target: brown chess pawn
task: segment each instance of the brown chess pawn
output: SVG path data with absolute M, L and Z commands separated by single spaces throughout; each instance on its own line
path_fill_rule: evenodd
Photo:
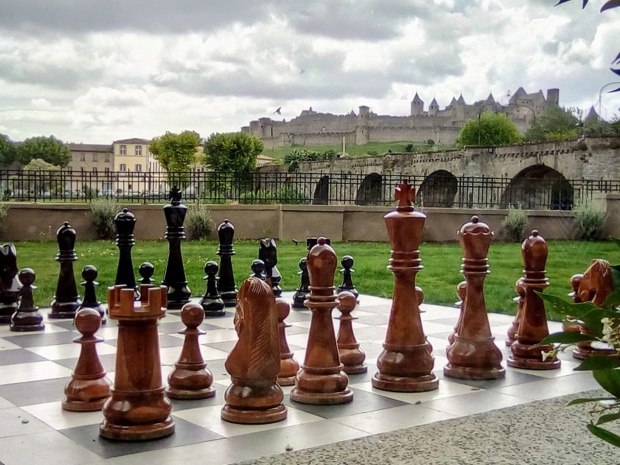
M 42 331 L 45 327 L 43 320 L 43 316 L 39 311 L 39 307 L 34 305 L 33 292 L 36 288 L 33 284 L 36 277 L 35 272 L 29 268 L 24 268 L 19 272 L 18 279 L 22 286 L 20 291 L 21 297 L 18 308 L 11 317 L 10 331 L 19 332 Z
M 518 295 L 514 299 L 517 303 L 517 311 L 515 317 L 507 331 L 507 336 L 505 342 L 506 346 L 510 347 L 515 341 L 524 304 L 525 300 L 525 289 L 522 283 L 521 277 L 515 284 L 515 289 Z
M 357 297 L 352 293 L 347 291 L 343 291 L 338 294 L 339 305 L 338 308 L 341 313 L 339 318 L 340 322 L 337 338 L 337 343 L 341 361 L 343 364 L 343 371 L 349 375 L 354 374 L 367 373 L 367 367 L 364 363 L 366 356 L 356 339 L 353 331 L 352 322 L 355 318 L 350 313 L 355 309 L 357 302 Z
M 182 308 L 180 316 L 183 323 L 187 328 L 180 333 L 185 335 L 182 351 L 173 369 L 168 376 L 168 387 L 165 391 L 168 397 L 176 399 L 201 399 L 215 396 L 215 390 L 212 386 L 213 376 L 208 369 L 200 351 L 199 336 L 206 333 L 198 328 L 203 321 L 205 316 L 204 308 L 200 305 L 193 303 L 187 303 Z
M 250 277 L 244 283 L 238 293 L 236 311 L 234 321 L 239 338 L 235 346 L 230 353 L 225 363 L 225 368 L 231 376 L 231 384 L 225 392 L 225 405 L 221 412 L 222 419 L 230 422 L 248 424 L 260 424 L 277 422 L 286 419 L 287 409 L 282 403 L 284 396 L 283 391 L 277 383 L 277 377 L 280 370 L 280 353 L 278 329 L 278 318 L 275 299 L 271 287 L 260 278 Z
M 123 283 L 108 289 L 108 301 L 109 317 L 118 321 L 118 333 L 114 383 L 111 395 L 103 406 L 104 419 L 99 429 L 100 435 L 106 438 L 127 441 L 149 440 L 167 436 L 174 433 L 175 425 L 171 416 L 172 404 L 165 394 L 162 380 L 158 333 L 157 328 L 158 320 L 164 317 L 167 303 L 167 286 L 141 285 L 141 301 L 134 301 L 134 288 L 127 288 Z
M 276 305 L 278 316 L 278 325 L 280 344 L 280 371 L 277 379 L 279 386 L 287 386 L 295 384 L 295 377 L 299 369 L 299 364 L 294 358 L 294 354 L 290 349 L 286 337 L 286 325 L 285 320 L 290 313 L 290 306 L 283 298 L 276 298 Z
M 343 370 L 343 364 L 341 363 L 332 319 L 332 311 L 338 304 L 333 285 L 337 262 L 336 254 L 322 236 L 308 254 L 307 265 L 310 281 L 310 296 L 304 303 L 312 312 L 312 317 L 304 363 L 297 375 L 295 388 L 291 392 L 290 397 L 292 401 L 308 404 L 317 404 L 326 405 L 347 403 L 353 400 L 353 393 L 348 387 L 348 376 Z
M 455 307 L 459 308 L 459 315 L 458 317 L 452 333 L 448 337 L 448 346 L 446 349 L 446 352 L 451 344 L 452 345 L 458 332 L 462 320 L 463 312 L 463 302 L 465 298 L 466 292 L 467 282 L 462 280 L 457 286 L 456 293 L 459 300 L 455 303 Z
M 487 256 L 492 239 L 493 233 L 485 223 L 480 222 L 477 216 L 473 216 L 471 221 L 463 226 L 459 232 L 460 241 L 464 256 L 461 271 L 467 282 L 462 307 L 462 318 L 453 343 L 449 347 L 447 354 L 448 362 L 444 368 L 444 375 L 462 379 L 497 379 L 505 377 L 505 370 L 501 365 L 502 353 L 495 344 L 491 331 L 485 304 L 483 286 L 489 268 Z
M 376 388 L 385 390 L 411 392 L 432 390 L 438 388 L 438 380 L 432 372 L 434 365 L 434 358 L 432 354 L 432 347 L 426 338 L 423 330 L 415 285 L 416 274 L 422 269 L 418 248 L 421 241 L 426 216 L 422 213 L 414 211 L 412 204 L 415 196 L 415 190 L 405 181 L 396 188 L 396 198 L 399 202 L 398 209 L 384 216 L 392 248 L 388 269 L 394 274 L 395 281 L 391 311 L 383 350 L 377 360 L 377 372 L 372 379 L 372 385 Z
M 553 345 L 538 345 L 549 334 L 547 320 L 543 301 L 534 291 L 542 292 L 550 284 L 545 276 L 545 267 L 548 254 L 548 248 L 546 243 L 536 230 L 532 230 L 531 236 L 522 243 L 522 254 L 524 265 L 524 276 L 521 282 L 525 292 L 523 307 L 515 342 L 511 346 L 511 355 L 507 361 L 509 366 L 517 368 L 543 370 L 556 369 L 560 368 L 560 360 L 554 357 L 545 355 L 553 350 Z
M 104 340 L 94 335 L 101 325 L 101 316 L 96 309 L 87 307 L 78 311 L 74 321 L 75 326 L 82 335 L 73 341 L 82 345 L 76 367 L 72 374 L 72 379 L 66 386 L 64 390 L 65 397 L 61 405 L 64 410 L 73 411 L 99 411 L 110 394 L 111 381 L 108 379 L 98 356 L 95 344 Z

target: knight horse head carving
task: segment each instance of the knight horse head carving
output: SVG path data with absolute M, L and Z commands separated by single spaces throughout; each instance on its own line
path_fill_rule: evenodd
M 581 302 L 591 302 L 600 307 L 614 290 L 611 265 L 608 261 L 600 259 L 594 259 L 579 281 L 576 295 Z
M 13 284 L 13 281 L 19 270 L 18 269 L 16 259 L 16 250 L 14 244 L 5 244 L 0 247 L 0 290 L 10 290 Z

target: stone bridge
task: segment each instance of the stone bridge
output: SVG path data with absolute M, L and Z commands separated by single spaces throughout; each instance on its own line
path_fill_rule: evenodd
M 437 152 L 413 153 L 389 153 L 380 157 L 342 158 L 326 161 L 301 163 L 298 172 L 311 175 L 312 185 L 306 185 L 304 194 L 317 204 L 352 203 L 361 205 L 386 203 L 392 197 L 393 189 L 400 179 L 407 177 L 418 186 L 418 202 L 425 206 L 464 207 L 480 206 L 493 208 L 515 206 L 531 209 L 537 208 L 570 209 L 577 203 L 588 201 L 599 193 L 620 192 L 620 137 L 610 138 L 589 138 L 567 141 L 492 147 L 473 147 Z M 264 172 L 278 171 L 284 173 L 287 167 L 263 167 Z

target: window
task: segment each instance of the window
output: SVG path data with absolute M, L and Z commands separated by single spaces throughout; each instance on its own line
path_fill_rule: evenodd
M 142 154 L 142 146 L 140 145 L 136 145 L 135 148 L 135 155 L 137 156 L 141 156 Z
M 140 164 L 136 164 L 135 167 L 135 171 L 138 172 L 142 172 L 142 165 Z
M 107 163 L 111 162 L 110 161 L 110 156 L 109 154 L 105 154 L 105 160 L 103 160 Z
M 126 145 L 120 145 L 120 155 L 126 155 L 127 153 L 127 149 Z
M 110 170 L 110 169 L 106 167 L 104 170 L 105 174 L 109 174 Z
M 98 154 L 94 153 L 92 155 L 92 160 L 93 162 L 97 162 L 98 160 Z
M 126 172 L 126 164 L 120 164 L 120 171 L 122 172 Z
M 80 161 L 85 161 L 86 155 L 85 153 L 81 153 L 80 156 Z

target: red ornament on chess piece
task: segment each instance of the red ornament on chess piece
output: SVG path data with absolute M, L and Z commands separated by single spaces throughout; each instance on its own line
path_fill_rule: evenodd
M 340 303 L 338 308 L 341 313 L 339 318 L 340 322 L 337 338 L 337 343 L 341 361 L 343 364 L 343 371 L 349 375 L 354 374 L 367 373 L 367 367 L 364 363 L 366 356 L 356 339 L 353 330 L 352 321 L 358 318 L 352 316 L 351 313 L 355 308 L 357 303 L 357 297 L 351 292 L 343 291 L 338 294 L 338 299 Z
M 543 301 L 534 291 L 542 292 L 549 284 L 545 270 L 546 262 L 548 255 L 548 248 L 546 242 L 539 234 L 537 230 L 533 230 L 530 236 L 522 243 L 522 254 L 524 265 L 524 275 L 521 282 L 525 292 L 524 300 L 515 342 L 511 346 L 511 355 L 507 361 L 509 366 L 517 368 L 543 370 L 556 369 L 560 368 L 560 360 L 547 354 L 553 350 L 553 345 L 538 345 L 549 333 L 546 315 Z
M 74 321 L 75 326 L 82 336 L 73 340 L 81 345 L 81 351 L 71 380 L 66 386 L 64 390 L 65 397 L 61 404 L 63 409 L 69 411 L 95 411 L 100 410 L 110 394 L 111 381 L 108 379 L 98 356 L 95 344 L 104 340 L 94 335 L 101 325 L 102 318 L 96 309 L 87 307 L 78 311 Z
M 432 347 L 425 337 L 421 321 L 419 305 L 415 284 L 415 276 L 422 268 L 418 247 L 421 241 L 426 217 L 423 213 L 414 211 L 412 204 L 415 197 L 415 190 L 405 181 L 396 188 L 396 198 L 399 202 L 398 209 L 384 216 L 392 250 L 388 268 L 394 275 L 395 281 L 391 311 L 383 350 L 377 360 L 377 372 L 372 379 L 372 385 L 376 388 L 385 390 L 411 392 L 432 390 L 438 388 L 438 380 L 432 372 L 434 365 L 434 358 L 432 354 Z
M 497 379 L 505 377 L 505 370 L 501 365 L 502 353 L 495 344 L 491 331 L 484 298 L 483 284 L 489 269 L 487 256 L 492 239 L 493 233 L 485 223 L 480 222 L 477 216 L 473 216 L 471 221 L 463 226 L 459 232 L 460 241 L 464 256 L 461 271 L 466 280 L 465 295 L 462 306 L 462 317 L 455 337 L 447 352 L 448 363 L 444 368 L 444 375 L 457 378 L 482 380 L 487 379 Z

